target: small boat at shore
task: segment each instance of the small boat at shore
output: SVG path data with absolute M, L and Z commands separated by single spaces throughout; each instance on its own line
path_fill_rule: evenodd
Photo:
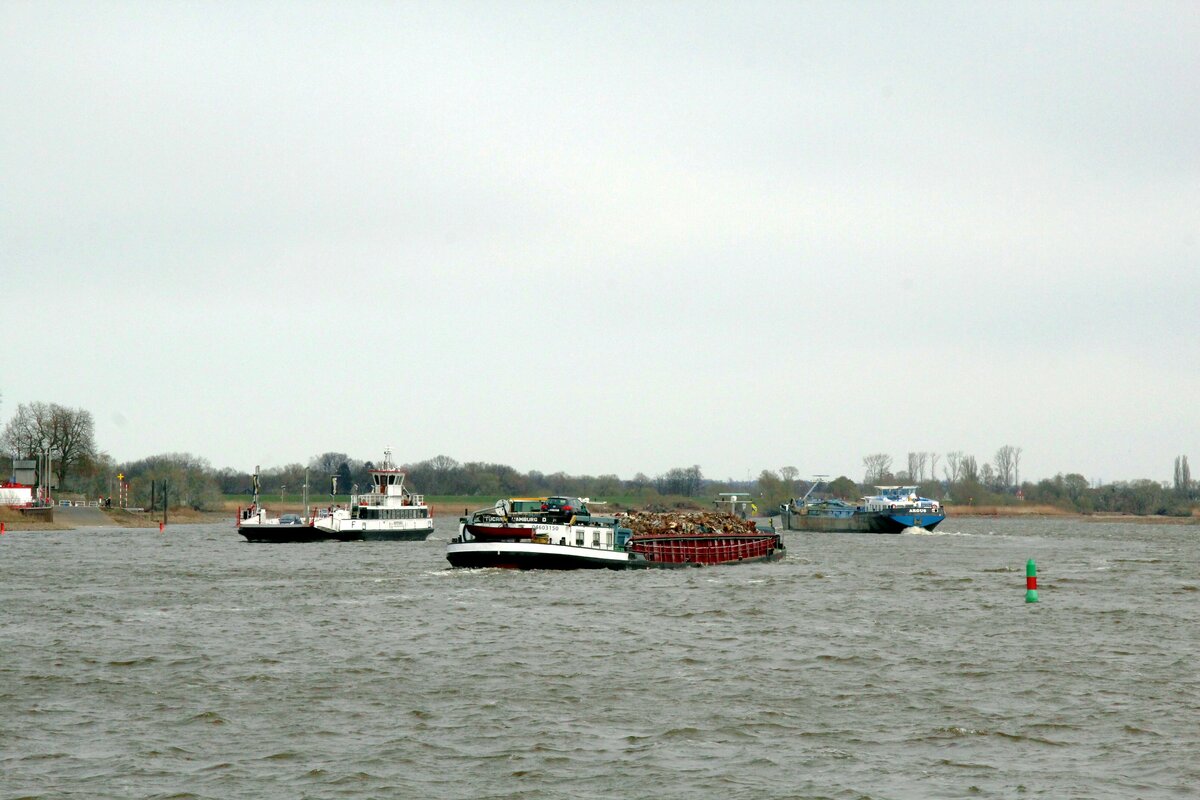
M 785 529 L 799 531 L 868 533 L 900 533 L 909 528 L 919 528 L 931 531 L 946 518 L 941 502 L 917 495 L 917 486 L 876 486 L 877 494 L 861 498 L 854 506 L 837 498 L 809 499 L 819 484 L 818 480 L 803 498 L 795 499 L 780 506 Z
M 257 473 L 253 477 L 254 500 L 250 508 L 238 511 L 237 530 L 251 542 L 305 542 L 330 540 L 345 541 L 417 541 L 426 539 L 433 531 L 433 517 L 423 497 L 405 487 L 406 473 L 394 466 L 388 449 L 381 465 L 369 471 L 373 483 L 369 492 L 351 495 L 349 507 L 331 506 L 312 513 L 306 508 L 305 516 L 289 513 L 272 518 L 259 502 L 259 483 Z
M 494 506 L 461 518 L 459 535 L 447 545 L 446 557 L 453 567 L 528 569 L 637 569 L 687 567 L 778 560 L 787 552 L 777 531 L 762 529 L 753 523 L 725 514 L 663 514 L 637 513 L 615 516 L 591 515 L 586 499 L 552 497 L 534 508 L 521 507 L 520 501 L 500 500 Z

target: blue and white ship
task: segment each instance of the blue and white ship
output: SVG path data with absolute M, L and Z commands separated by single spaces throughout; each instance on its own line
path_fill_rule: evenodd
M 875 486 L 877 494 L 864 497 L 855 505 L 833 498 L 809 500 L 818 481 L 803 498 L 794 499 L 781 507 L 785 528 L 789 530 L 806 531 L 868 533 L 900 533 L 909 528 L 932 530 L 946 518 L 940 501 L 918 496 L 916 486 Z

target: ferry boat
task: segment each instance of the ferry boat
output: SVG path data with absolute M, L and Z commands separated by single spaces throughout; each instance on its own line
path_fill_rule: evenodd
M 875 486 L 877 494 L 863 497 L 855 506 L 836 498 L 808 499 L 821 481 L 817 481 L 803 498 L 795 499 L 781 506 L 785 527 L 790 530 L 805 531 L 869 533 L 900 533 L 909 528 L 920 528 L 931 531 L 946 518 L 941 502 L 918 496 L 916 486 Z
M 294 514 L 284 514 L 272 517 L 261 503 L 258 466 L 251 477 L 253 500 L 249 508 L 238 508 L 235 524 L 238 532 L 251 542 L 301 542 L 318 541 L 328 538 L 325 534 L 314 531 L 311 526 L 311 519 Z
M 261 505 L 256 494 L 253 504 L 245 509 L 239 509 L 236 525 L 238 532 L 250 542 L 309 542 L 327 540 L 331 538 L 327 532 L 318 530 L 312 526 L 312 518 L 293 514 L 284 514 L 274 517 L 270 516 L 267 509 Z
M 727 515 L 643 514 L 608 516 L 591 514 L 585 498 L 550 497 L 541 502 L 500 500 L 492 508 L 480 510 L 460 519 L 459 535 L 448 544 L 446 556 L 452 567 L 531 569 L 635 569 L 681 567 L 783 559 L 786 551 L 779 533 Z
M 412 541 L 425 539 L 433 532 L 433 518 L 423 496 L 413 492 L 405 486 L 406 474 L 391 463 L 391 451 L 387 450 L 381 467 L 370 470 L 372 484 L 370 492 L 351 495 L 349 507 L 330 506 L 310 514 L 306 507 L 306 515 L 287 514 L 272 518 L 259 501 L 259 482 L 257 472 L 252 478 L 254 502 L 247 510 L 239 509 L 237 529 L 250 542 L 305 542 L 329 540 L 348 541 Z
M 348 509 L 338 507 L 329 510 L 326 515 L 317 517 L 312 523 L 313 529 L 327 532 L 330 538 L 346 541 L 410 541 L 425 540 L 434 530 L 432 515 L 421 494 L 414 493 L 405 486 L 406 474 L 391 463 L 391 451 L 387 449 L 382 465 L 370 471 L 372 486 L 370 492 L 352 495 Z

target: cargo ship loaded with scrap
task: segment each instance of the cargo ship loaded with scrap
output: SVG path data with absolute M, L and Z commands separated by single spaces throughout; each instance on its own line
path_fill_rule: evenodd
M 787 552 L 779 532 L 723 512 L 671 513 L 632 512 L 613 516 L 593 515 L 583 498 L 552 497 L 504 500 L 460 519 L 459 535 L 447 545 L 446 557 L 453 567 L 532 569 L 629 569 L 672 568 L 780 560 Z

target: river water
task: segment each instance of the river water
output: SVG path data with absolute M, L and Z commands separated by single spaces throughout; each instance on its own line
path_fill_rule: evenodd
M 170 526 L 166 529 L 12 533 L 0 537 L 0 798 L 755 798 L 1185 798 L 1200 793 L 1200 603 L 1199 528 L 1054 520 L 949 519 L 937 533 L 893 536 L 789 533 L 785 562 L 672 571 L 559 573 L 448 570 L 443 554 L 454 521 L 446 519 L 427 543 L 245 544 L 230 525 Z M 1041 603 L 1025 604 L 1025 562 L 1038 561 Z

